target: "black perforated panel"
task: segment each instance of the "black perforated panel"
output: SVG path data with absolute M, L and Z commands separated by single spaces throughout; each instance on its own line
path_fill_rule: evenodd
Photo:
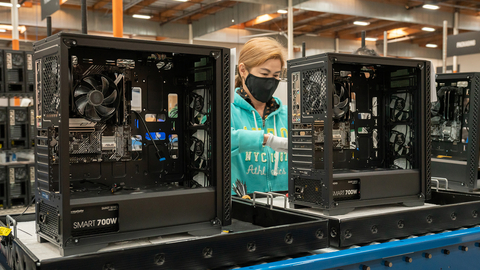
M 44 106 L 43 111 L 45 115 L 52 115 L 56 116 L 58 113 L 60 102 L 60 69 L 58 55 L 54 55 L 45 58 L 43 62 L 42 73 L 42 80 L 43 98 L 42 102 Z
M 230 67 L 230 56 L 228 53 L 224 55 L 223 85 L 224 83 L 223 110 L 224 121 L 223 125 L 224 129 L 223 131 L 224 137 L 224 177 L 223 175 L 224 183 L 224 221 L 230 221 L 231 217 L 231 162 L 230 160 L 231 150 L 230 139 L 231 141 L 230 132 Z
M 470 109 L 474 117 L 470 117 L 472 122 L 470 125 L 469 136 L 471 138 L 478 138 L 478 124 L 479 118 L 478 120 L 479 108 L 479 104 L 480 94 L 478 91 L 480 87 L 480 77 L 475 75 L 472 81 L 472 91 L 474 96 L 470 103 Z M 469 180 L 469 184 L 468 182 L 469 187 L 474 188 L 475 181 L 477 181 L 478 161 L 478 139 L 473 139 L 468 143 L 470 143 L 469 160 L 468 159 L 469 169 L 469 175 L 468 173 Z
M 302 115 L 316 115 L 323 114 L 327 109 L 327 105 L 326 101 L 327 97 L 327 89 L 326 74 L 324 70 L 319 68 L 308 70 L 302 72 Z
M 39 228 L 40 228 L 40 232 L 54 239 L 58 238 L 58 217 L 56 209 L 53 206 L 40 202 L 39 207 L 39 215 L 36 215 L 40 218 L 41 216 L 45 218 L 45 222 L 40 222 L 37 220 Z
M 431 102 L 430 98 L 431 94 L 431 65 L 427 64 L 426 67 L 426 92 L 425 96 L 426 108 L 425 113 L 426 111 L 426 154 L 427 158 L 426 158 L 425 174 L 426 172 L 425 187 L 426 199 L 430 199 L 431 195 L 431 159 L 429 158 L 431 155 L 431 150 L 432 146 L 431 141 L 431 114 L 430 116 L 431 108 Z

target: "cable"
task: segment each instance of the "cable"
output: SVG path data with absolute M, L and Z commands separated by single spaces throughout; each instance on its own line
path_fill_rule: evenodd
M 156 150 L 156 154 L 160 162 L 161 161 L 165 161 L 167 159 L 163 156 L 165 155 L 160 151 L 155 142 L 154 138 L 152 138 L 151 134 L 147 126 L 145 121 L 141 115 L 136 111 L 133 110 L 133 111 L 138 117 L 142 122 L 147 132 L 148 136 L 150 136 L 150 138 Z

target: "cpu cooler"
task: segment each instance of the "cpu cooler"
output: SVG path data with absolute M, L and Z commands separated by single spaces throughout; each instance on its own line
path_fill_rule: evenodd
M 106 76 L 98 74 L 85 76 L 75 88 L 73 94 L 77 112 L 82 116 L 87 119 L 94 122 L 102 122 L 107 120 L 114 115 L 115 109 L 114 105 L 117 100 L 118 88 L 112 80 Z

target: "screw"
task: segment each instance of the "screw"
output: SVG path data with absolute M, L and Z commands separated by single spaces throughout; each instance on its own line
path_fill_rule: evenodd
M 472 211 L 472 216 L 473 218 L 477 218 L 478 216 L 478 212 L 475 210 Z
M 352 232 L 351 234 L 350 230 L 346 230 L 344 234 L 345 234 L 345 239 L 348 239 L 352 237 Z
M 103 270 L 114 270 L 116 269 L 112 266 L 114 265 L 109 264 L 105 264 L 103 268 Z
M 156 254 L 154 258 L 154 263 L 157 265 L 163 265 L 165 262 L 165 254 L 161 253 L 160 254 Z
M 249 242 L 247 245 L 247 251 L 252 252 L 254 252 L 256 250 L 256 246 L 255 242 Z
M 293 236 L 289 233 L 288 232 L 285 236 L 285 243 L 290 244 L 294 243 L 293 242 Z
M 79 242 L 79 239 L 74 239 L 74 242 L 77 243 Z
M 432 223 L 433 221 L 433 219 L 431 215 L 428 215 L 426 218 L 427 223 Z
M 450 253 L 450 251 L 446 249 L 442 249 L 442 253 L 446 255 L 449 255 Z
M 423 253 L 423 257 L 428 258 L 426 259 L 431 259 L 432 258 L 432 254 L 428 253 Z
M 393 265 L 393 263 L 388 261 L 384 261 L 382 264 L 387 267 L 392 267 Z
M 412 258 L 407 256 L 408 257 L 404 257 L 404 261 L 408 263 L 412 263 L 413 259 Z
M 457 217 L 455 212 L 451 213 L 450 217 L 451 217 L 452 220 L 456 220 Z
M 378 233 L 378 229 L 376 225 L 374 225 L 371 227 L 371 231 L 373 235 L 374 234 Z
M 206 258 L 211 258 L 213 255 L 213 250 L 209 247 L 205 247 L 203 250 L 203 257 Z
M 366 265 L 362 265 L 362 270 L 370 270 L 370 267 Z
M 316 238 L 321 239 L 325 238 L 324 237 L 324 234 L 322 230 L 320 229 L 318 229 L 315 233 Z
M 333 229 L 332 227 L 330 235 L 333 239 L 334 238 L 337 236 L 337 231 L 334 227 Z
M 464 251 L 468 251 L 468 247 L 466 246 L 460 246 L 460 250 Z
M 404 228 L 404 221 L 403 220 L 399 220 L 397 223 L 397 227 L 400 229 Z

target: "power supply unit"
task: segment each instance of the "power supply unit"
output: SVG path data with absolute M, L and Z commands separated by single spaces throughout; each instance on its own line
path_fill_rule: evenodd
M 8 207 L 22 206 L 26 206 L 30 201 L 31 196 L 28 191 L 28 187 L 30 180 L 30 176 L 28 166 L 28 164 L 18 162 L 7 164 L 7 170 L 8 190 L 7 194 L 8 202 Z
M 24 51 L 6 50 L 4 52 L 4 72 L 5 88 L 5 92 L 10 93 L 19 93 L 25 91 L 25 66 L 26 68 L 25 59 L 25 55 Z
M 436 87 L 437 101 L 432 103 L 431 114 L 432 112 L 432 126 L 431 130 L 432 144 L 432 177 L 446 178 L 448 182 L 448 188 L 460 191 L 472 191 L 478 189 L 479 169 L 479 135 L 480 121 L 479 117 L 480 85 L 480 73 L 453 73 L 451 74 L 438 74 L 436 77 Z
M 28 93 L 33 93 L 34 91 L 34 82 L 35 84 L 33 65 L 33 52 L 29 51 L 25 51 L 25 68 L 24 66 L 25 72 L 25 83 L 25 92 Z
M 35 88 L 35 119 L 36 196 L 37 230 L 40 241 L 48 240 L 58 247 L 62 255 L 97 250 L 111 242 L 178 232 L 201 234 L 219 233 L 221 226 L 229 224 L 231 219 L 230 176 L 230 120 L 229 49 L 215 47 L 186 45 L 73 34 L 59 33 L 34 44 Z
M 28 149 L 29 147 L 30 112 L 29 107 L 8 107 L 8 149 Z
M 309 206 L 324 209 L 325 214 L 333 215 L 346 213 L 357 207 L 397 203 L 401 203 L 408 206 L 422 205 L 430 195 L 430 132 L 430 113 L 430 63 L 422 60 L 410 60 L 327 53 L 288 61 L 289 119 L 289 199 L 295 207 Z

